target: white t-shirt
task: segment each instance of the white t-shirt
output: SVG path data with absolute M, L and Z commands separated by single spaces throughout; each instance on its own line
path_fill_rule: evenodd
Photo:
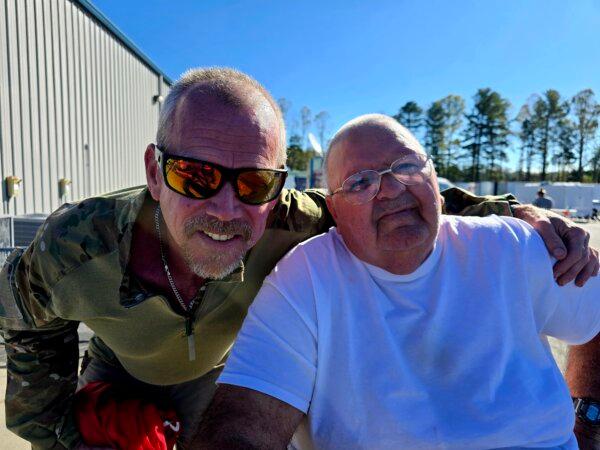
M 582 289 L 571 285 L 559 287 L 552 278 L 552 263 L 541 239 L 528 224 L 512 218 L 469 218 L 442 216 L 439 236 L 434 251 L 416 271 L 408 275 L 395 275 L 361 261 L 349 251 L 335 228 L 294 248 L 268 276 L 250 310 L 219 383 L 243 386 L 271 395 L 308 414 L 295 436 L 302 448 L 335 449 L 405 449 L 578 448 L 573 432 L 574 416 L 571 398 L 543 334 L 575 343 L 587 342 L 600 331 L 600 277 L 592 278 Z

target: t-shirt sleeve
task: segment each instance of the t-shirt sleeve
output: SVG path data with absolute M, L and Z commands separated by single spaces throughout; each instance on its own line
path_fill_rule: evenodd
M 572 282 L 564 286 L 559 286 L 553 278 L 553 265 L 554 261 L 550 256 L 539 235 L 526 223 L 512 218 L 511 222 L 518 223 L 521 230 L 515 230 L 517 234 L 522 236 L 524 247 L 523 257 L 525 258 L 524 264 L 528 274 L 536 323 L 540 334 L 551 336 L 571 344 L 581 344 L 590 340 L 600 332 L 600 277 L 593 277 L 582 287 L 578 287 Z
M 235 385 L 252 389 L 272 396 L 306 413 L 310 405 L 316 373 L 317 355 L 316 327 L 314 297 L 310 276 L 301 251 L 292 251 L 276 267 L 265 281 L 249 311 L 218 383 Z

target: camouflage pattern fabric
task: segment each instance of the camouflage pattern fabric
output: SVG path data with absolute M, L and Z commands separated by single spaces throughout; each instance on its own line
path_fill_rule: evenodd
M 63 206 L 49 217 L 27 250 L 17 250 L 10 255 L 0 275 L 0 332 L 6 341 L 8 380 L 5 404 L 7 428 L 32 443 L 34 449 L 71 449 L 81 440 L 72 415 L 71 403 L 77 382 L 78 341 L 77 332 L 79 308 L 82 303 L 90 303 L 90 299 L 78 297 L 78 289 L 65 293 L 56 287 L 66 283 L 77 287 L 78 268 L 101 259 L 111 252 L 118 255 L 113 275 L 122 278 L 118 296 L 131 302 L 144 300 L 135 289 L 135 280 L 130 280 L 122 266 L 128 260 L 132 229 L 139 211 L 147 197 L 147 189 L 133 188 Z M 207 305 L 231 302 L 237 312 L 221 326 L 233 330 L 221 345 L 231 345 L 248 307 L 264 278 L 280 258 L 294 245 L 333 226 L 333 222 L 326 209 L 324 192 L 316 191 L 301 192 L 284 190 L 278 203 L 274 209 L 264 236 L 250 252 L 246 259 L 244 272 L 232 287 L 213 290 L 216 300 L 207 299 Z M 448 213 L 470 215 L 511 215 L 510 206 L 517 203 L 511 195 L 488 198 L 475 196 L 465 191 L 454 189 L 443 192 L 446 201 L 445 209 Z M 112 364 L 119 364 L 118 357 L 100 336 L 95 336 L 91 344 L 93 356 Z M 200 356 L 196 364 L 205 364 Z M 214 340 L 224 339 L 215 333 Z
M 444 199 L 443 213 L 452 215 L 473 216 L 486 216 L 494 214 L 501 216 L 513 216 L 511 206 L 520 204 L 512 194 L 508 194 L 493 196 L 477 196 L 465 190 L 458 188 L 451 188 L 442 192 Z

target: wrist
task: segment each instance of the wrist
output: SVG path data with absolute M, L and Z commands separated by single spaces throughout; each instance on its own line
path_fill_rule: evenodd
M 600 425 L 593 425 L 585 421 L 578 417 L 576 417 L 574 431 L 578 439 L 584 438 L 584 439 L 595 442 L 600 444 Z

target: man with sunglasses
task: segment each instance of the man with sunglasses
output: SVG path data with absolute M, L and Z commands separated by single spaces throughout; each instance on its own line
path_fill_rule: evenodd
M 292 447 L 306 449 L 460 449 L 543 448 L 578 449 L 573 430 L 573 403 L 544 336 L 552 336 L 573 343 L 587 342 L 600 331 L 600 277 L 592 278 L 583 288 L 555 284 L 552 263 L 539 236 L 526 223 L 513 218 L 444 216 L 434 165 L 411 133 L 390 117 L 375 115 L 361 116 L 342 127 L 331 143 L 327 164 L 329 195 L 326 202 L 337 226 L 297 246 L 280 261 L 264 283 L 248 313 L 222 375 L 213 401 L 207 410 L 192 449 L 284 449 L 296 431 Z
M 146 398 L 161 407 L 174 408 L 183 424 L 182 445 L 188 441 L 213 393 L 215 381 L 245 315 L 265 276 L 289 249 L 312 236 L 326 231 L 333 223 L 326 210 L 324 194 L 316 191 L 299 192 L 285 189 L 285 129 L 278 105 L 259 83 L 238 71 L 217 68 L 188 71 L 171 89 L 161 110 L 156 144 L 148 145 L 145 155 L 147 186 L 65 205 L 49 217 L 31 246 L 10 256 L 0 278 L 0 326 L 6 342 L 9 377 L 5 404 L 8 428 L 32 442 L 35 448 L 84 448 L 72 412 L 74 388 L 98 380 L 115 383 L 134 396 Z M 584 283 L 593 270 L 583 232 L 561 219 L 540 215 L 536 209 L 519 206 L 511 197 L 479 198 L 454 190 L 447 197 L 448 212 L 474 214 L 523 214 L 545 234 L 550 250 L 564 252 L 559 281 Z M 84 321 L 94 332 L 81 376 L 77 377 L 77 324 Z

